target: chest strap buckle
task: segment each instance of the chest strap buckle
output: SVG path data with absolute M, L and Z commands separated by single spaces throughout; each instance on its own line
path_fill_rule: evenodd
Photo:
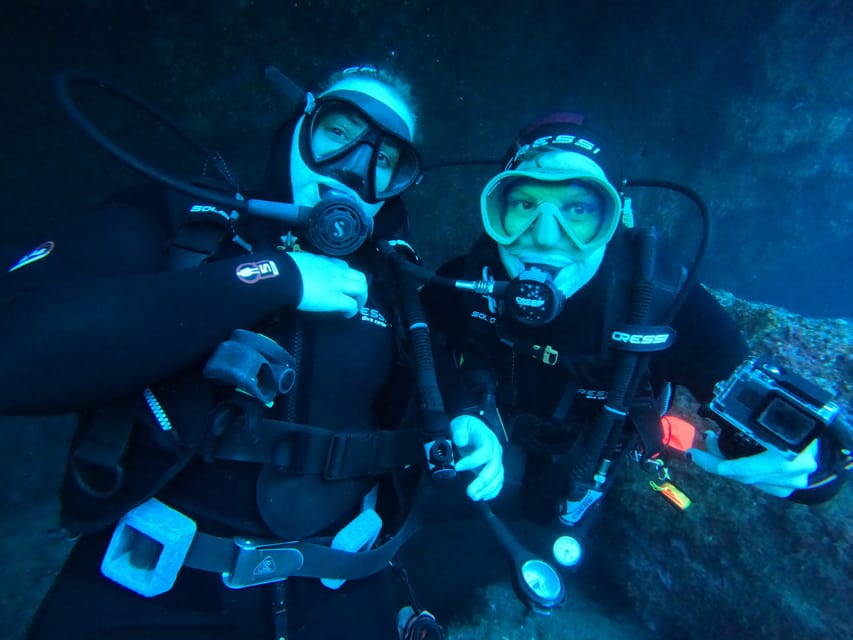
M 545 345 L 544 350 L 541 345 L 532 345 L 533 353 L 533 357 L 536 359 L 549 366 L 555 366 L 558 360 L 559 355 L 559 351 L 549 345 Z

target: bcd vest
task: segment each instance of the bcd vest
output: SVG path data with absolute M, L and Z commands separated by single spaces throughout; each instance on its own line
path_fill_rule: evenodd
M 188 465 L 219 460 L 235 468 L 242 480 L 255 475 L 258 507 L 263 512 L 265 503 L 270 505 L 263 518 L 266 529 L 250 518 L 238 518 L 228 523 L 240 533 L 269 536 L 269 530 L 284 537 L 305 537 L 332 524 L 336 507 L 345 512 L 359 501 L 366 491 L 381 476 L 410 465 L 419 466 L 423 457 L 422 439 L 418 429 L 346 431 L 265 418 L 263 404 L 243 394 L 215 388 L 195 368 L 146 390 L 143 395 L 121 399 L 105 407 L 82 413 L 72 445 L 62 491 L 62 524 L 73 533 L 85 533 L 110 527 L 130 509 L 157 495 Z M 174 229 L 167 270 L 186 268 L 216 257 L 218 253 L 238 250 L 231 241 L 231 230 L 215 215 L 196 217 Z M 195 206 L 189 199 L 172 197 L 172 221 Z M 286 516 L 299 512 L 302 501 L 306 517 L 295 522 Z M 311 478 L 307 485 L 295 487 L 291 481 L 296 476 Z M 319 504 L 329 505 L 328 516 L 315 506 Z M 281 507 L 285 495 L 290 497 L 286 510 Z

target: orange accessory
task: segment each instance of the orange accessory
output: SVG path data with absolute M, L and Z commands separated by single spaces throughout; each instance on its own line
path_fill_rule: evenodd
M 674 416 L 665 415 L 661 419 L 661 423 L 663 431 L 663 444 L 670 448 L 683 452 L 692 447 L 696 436 L 696 429 L 692 424 L 681 418 Z
M 692 503 L 690 498 L 669 481 L 664 482 L 658 486 L 654 481 L 650 481 L 650 486 L 682 511 L 688 508 Z

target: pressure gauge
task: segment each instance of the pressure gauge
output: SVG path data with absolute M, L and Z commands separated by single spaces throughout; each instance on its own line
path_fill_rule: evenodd
M 580 543 L 573 537 L 566 535 L 557 538 L 554 543 L 552 549 L 555 560 L 562 566 L 569 567 L 576 565 L 580 562 L 582 555 L 582 549 Z

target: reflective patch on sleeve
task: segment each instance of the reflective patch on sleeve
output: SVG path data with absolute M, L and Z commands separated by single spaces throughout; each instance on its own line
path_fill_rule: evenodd
M 39 245 L 21 258 L 7 270 L 9 273 L 47 257 L 55 248 L 55 243 L 52 241 L 48 241 Z
M 238 266 L 235 271 L 237 278 L 246 283 L 252 284 L 260 280 L 276 277 L 280 274 L 275 262 L 271 260 L 265 260 L 260 262 L 244 263 Z

